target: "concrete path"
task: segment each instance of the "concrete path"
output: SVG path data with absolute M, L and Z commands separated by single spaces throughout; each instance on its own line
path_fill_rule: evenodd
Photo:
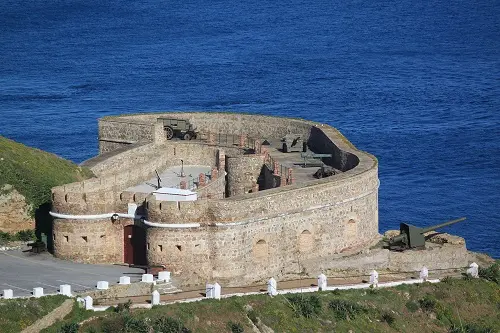
M 81 291 L 89 289 L 95 289 L 97 282 L 101 280 L 108 281 L 110 285 L 117 284 L 120 276 L 125 275 L 130 276 L 132 281 L 140 281 L 144 270 L 137 268 L 131 268 L 127 266 L 113 265 L 98 265 L 80 264 L 57 259 L 47 253 L 40 254 L 24 253 L 20 250 L 13 251 L 4 251 L 0 252 L 0 294 L 5 289 L 13 289 L 14 297 L 19 296 L 30 296 L 34 287 L 42 287 L 44 290 L 44 294 L 50 294 L 57 293 L 60 285 L 65 284 L 71 285 L 73 291 Z

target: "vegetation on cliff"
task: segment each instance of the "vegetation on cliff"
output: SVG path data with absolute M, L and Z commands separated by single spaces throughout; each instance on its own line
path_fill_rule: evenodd
M 156 306 L 149 310 L 142 309 L 131 310 L 129 302 L 105 312 L 89 312 L 76 307 L 72 313 L 63 321 L 54 325 L 42 332 L 239 332 L 373 332 L 394 332 L 423 333 L 427 332 L 480 333 L 496 332 L 500 324 L 500 290 L 498 282 L 499 272 L 498 263 L 481 272 L 483 279 L 472 279 L 469 275 L 462 278 L 445 278 L 443 282 L 436 284 L 425 283 L 399 286 L 394 288 L 335 291 L 300 294 L 281 295 L 272 298 L 266 295 L 257 295 L 162 306 Z
M 35 211 L 41 206 L 50 202 L 51 198 L 51 187 L 82 180 L 89 178 L 93 176 L 92 172 L 88 169 L 80 167 L 69 161 L 61 158 L 53 154 L 32 148 L 0 136 L 0 188 L 5 189 L 2 191 L 9 191 L 4 187 L 5 183 L 10 185 L 24 196 L 27 202 L 30 206 L 29 211 L 31 216 L 35 217 Z

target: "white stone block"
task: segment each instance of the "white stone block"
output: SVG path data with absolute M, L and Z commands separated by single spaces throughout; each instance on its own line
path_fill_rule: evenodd
M 207 283 L 206 286 L 206 294 L 205 292 L 206 296 L 204 297 L 209 298 L 213 298 L 214 294 L 214 285 L 210 284 Z
M 6 299 L 12 299 L 13 297 L 13 290 L 11 289 L 7 289 L 3 290 L 3 298 Z
M 217 283 L 216 282 L 213 286 L 213 298 L 218 299 L 220 300 L 221 298 L 221 286 Z
M 127 211 L 128 215 L 134 215 L 135 217 L 136 213 L 138 206 L 136 203 L 128 203 L 128 209 Z
M 318 277 L 318 289 L 321 290 L 325 290 L 327 286 L 327 279 L 326 275 L 322 274 L 321 273 Z
M 119 284 L 124 285 L 130 284 L 131 282 L 130 277 L 128 276 L 121 276 L 119 280 Z
M 477 263 L 474 262 L 470 264 L 469 269 L 467 269 L 467 274 L 471 275 L 474 278 L 479 278 L 479 268 Z
M 43 297 L 43 288 L 41 287 L 36 287 L 34 288 L 33 289 L 33 296 L 36 298 Z
M 152 274 L 143 274 L 142 277 L 142 282 L 154 283 L 152 282 L 154 282 L 154 278 Z
M 84 296 L 85 308 L 87 310 L 92 310 L 93 308 L 93 301 L 92 297 L 88 296 L 86 296 L 85 298 Z
M 152 294 L 151 304 L 154 305 L 159 305 L 160 303 L 160 293 L 156 290 L 154 290 Z
M 168 271 L 162 271 L 158 273 L 158 280 L 164 281 L 166 282 L 170 282 L 170 277 L 171 273 Z
M 373 270 L 370 274 L 370 285 L 372 285 L 374 287 L 378 287 L 378 279 L 379 275 L 377 271 Z
M 76 300 L 80 308 L 81 308 L 85 307 L 85 302 L 84 298 L 79 297 L 78 296 Z
M 267 284 L 268 288 L 267 287 L 267 292 L 269 296 L 276 296 L 277 294 L 277 283 L 275 279 L 274 278 L 270 278 L 272 279 L 269 279 Z
M 71 290 L 71 286 L 66 284 L 62 285 L 60 285 L 59 293 L 62 295 L 69 296 L 67 297 L 72 297 Z
M 422 281 L 427 281 L 429 275 L 428 268 L 424 266 L 421 270 L 419 276 Z
M 109 284 L 108 281 L 98 281 L 97 284 L 97 289 L 100 290 L 105 290 L 109 288 Z

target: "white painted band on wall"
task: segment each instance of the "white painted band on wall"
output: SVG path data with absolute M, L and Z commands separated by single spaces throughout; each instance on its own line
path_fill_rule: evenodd
M 131 214 L 115 213 L 109 213 L 93 215 L 74 215 L 64 214 L 53 212 L 52 211 L 48 213 L 55 218 L 66 219 L 83 219 L 81 220 L 90 219 L 88 220 L 97 219 L 103 219 L 110 218 L 114 215 L 117 215 L 118 217 L 127 218 L 135 218 L 136 216 Z
M 196 223 L 176 224 L 171 224 L 161 223 L 151 222 L 146 220 L 142 220 L 144 223 L 145 224 L 152 227 L 167 228 L 195 228 L 200 227 L 200 223 Z

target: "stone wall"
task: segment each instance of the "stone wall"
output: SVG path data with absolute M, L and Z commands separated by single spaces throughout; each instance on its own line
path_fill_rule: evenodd
M 99 130 L 99 154 L 105 153 L 121 147 L 125 145 L 132 144 L 138 142 L 152 142 L 153 140 L 155 127 L 153 123 L 147 123 L 135 121 L 131 122 L 124 121 L 123 119 L 111 119 L 104 120 L 100 119 L 98 124 Z
M 257 155 L 246 155 L 235 157 L 230 157 L 226 158 L 226 168 L 228 173 L 227 182 L 228 196 L 232 196 L 250 193 L 258 182 L 258 180 L 264 166 L 265 155 Z
M 124 237 L 123 230 L 123 226 L 134 222 L 130 219 L 121 219 L 117 222 L 113 222 L 109 219 L 91 220 L 85 220 L 55 219 L 53 226 L 53 234 L 54 254 L 60 258 L 77 262 L 94 263 L 122 263 L 124 259 L 123 254 L 124 247 L 123 242 Z

